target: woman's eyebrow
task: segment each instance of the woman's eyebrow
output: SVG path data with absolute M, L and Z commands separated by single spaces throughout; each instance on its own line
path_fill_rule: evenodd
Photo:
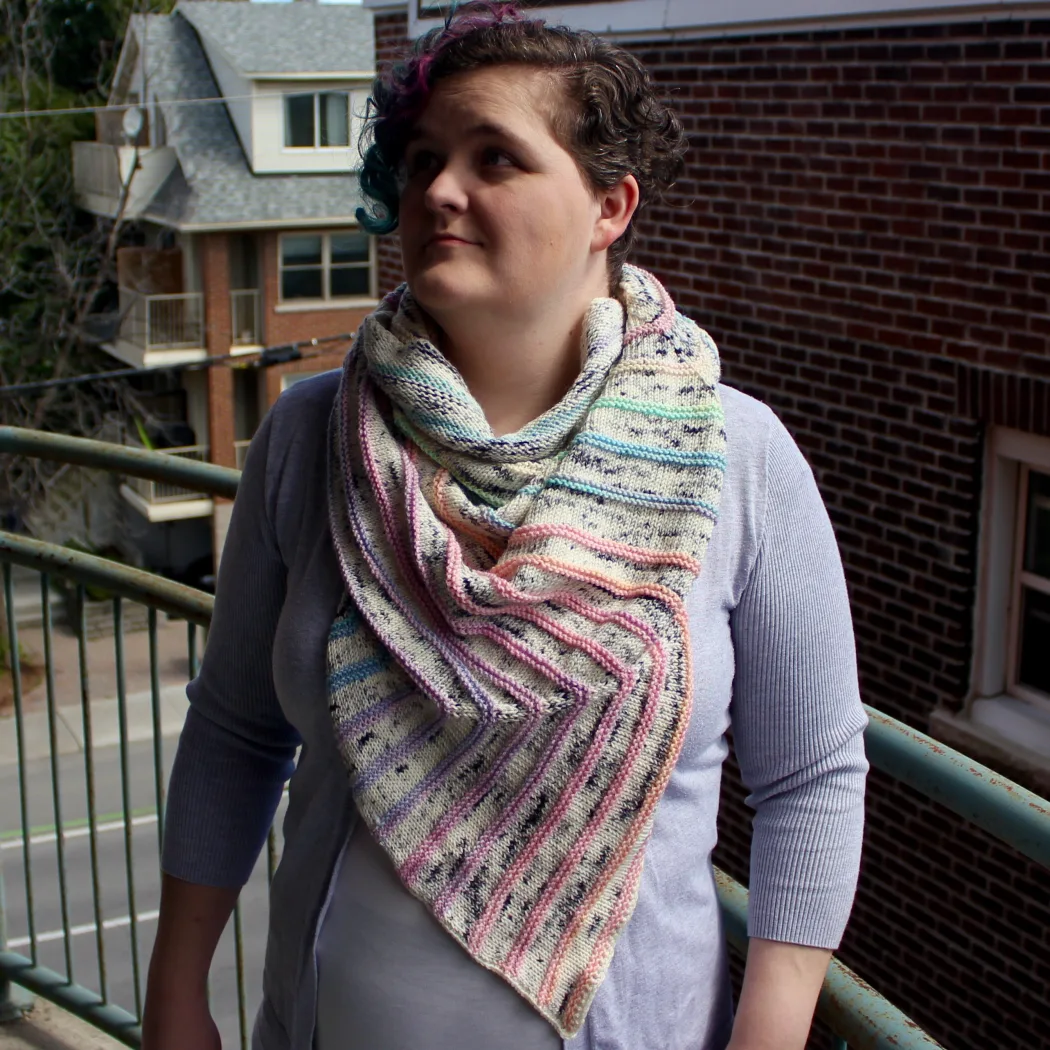
M 486 136 L 493 136 L 501 138 L 521 148 L 526 148 L 526 141 L 501 124 L 486 120 L 469 126 L 464 133 L 469 137 L 475 138 Z M 421 139 L 441 137 L 431 133 L 429 129 L 417 123 L 407 134 L 405 138 L 405 145 L 413 143 Z

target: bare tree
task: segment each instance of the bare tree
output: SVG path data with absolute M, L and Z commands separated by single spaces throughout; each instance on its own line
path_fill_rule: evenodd
M 0 423 L 84 436 L 106 436 L 113 420 L 146 414 L 132 385 L 118 380 L 83 385 L 58 385 L 19 396 L 3 395 L 4 387 L 113 369 L 113 360 L 96 348 L 87 334 L 92 317 L 113 293 L 116 252 L 127 229 L 124 219 L 125 185 L 113 221 L 90 216 L 75 205 L 72 180 L 71 142 L 94 137 L 91 115 L 43 117 L 24 116 L 0 120 Z M 5 0 L 0 5 L 0 110 L 10 113 L 91 105 L 104 102 L 121 37 L 132 10 L 168 9 L 171 0 L 97 0 L 89 6 L 75 0 Z M 0 458 L 0 513 L 27 518 L 70 468 L 12 456 Z M 91 25 L 73 22 L 91 17 Z

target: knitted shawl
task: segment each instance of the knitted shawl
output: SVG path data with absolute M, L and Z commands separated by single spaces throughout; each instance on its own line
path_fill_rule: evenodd
M 691 709 L 693 675 L 684 596 L 696 578 L 715 521 L 725 465 L 723 416 L 717 393 L 718 357 L 710 337 L 677 311 L 663 287 L 647 272 L 626 266 L 619 299 L 595 299 L 584 322 L 582 372 L 561 402 L 514 434 L 496 437 L 459 374 L 428 338 L 420 309 L 405 286 L 392 293 L 364 323 L 345 366 L 330 426 L 330 528 L 348 593 L 327 642 L 331 716 L 357 808 L 404 882 L 475 961 L 502 976 L 566 1038 L 579 1030 L 634 906 L 654 813 L 677 760 Z

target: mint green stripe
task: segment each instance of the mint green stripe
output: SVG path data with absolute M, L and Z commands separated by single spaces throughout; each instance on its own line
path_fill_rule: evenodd
M 712 420 L 724 421 L 724 413 L 719 405 L 704 407 L 677 407 L 619 397 L 601 397 L 594 402 L 594 407 L 609 407 L 665 419 Z

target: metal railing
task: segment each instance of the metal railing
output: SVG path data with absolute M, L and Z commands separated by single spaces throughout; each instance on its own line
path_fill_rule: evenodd
M 35 829 L 27 800 L 35 796 L 27 753 L 26 706 L 17 669 L 13 674 L 20 808 L 17 841 L 23 860 L 26 933 L 13 943 L 30 947 L 29 957 L 0 945 L 0 1009 L 3 1005 L 4 981 L 13 981 L 70 1010 L 132 1047 L 140 1044 L 142 929 L 155 915 L 136 891 L 147 873 L 156 879 L 156 860 L 146 861 L 135 845 L 136 820 L 154 824 L 158 848 L 163 830 L 165 750 L 162 722 L 158 623 L 161 612 L 187 620 L 187 674 L 194 673 L 199 652 L 196 625 L 208 625 L 212 597 L 141 571 L 69 550 L 0 532 L 6 609 L 12 610 L 10 564 L 40 571 L 42 594 L 53 575 L 75 582 L 82 609 L 85 587 L 105 587 L 112 595 L 115 632 L 117 751 L 111 758 L 119 774 L 121 812 L 112 820 L 98 815 L 99 771 L 92 740 L 94 714 L 83 632 L 78 643 L 80 700 L 77 710 L 82 729 L 87 811 L 82 821 L 70 821 L 64 812 L 59 709 L 53 694 L 51 624 L 45 614 L 45 711 L 53 827 Z M 868 707 L 867 753 L 872 765 L 950 809 L 1042 865 L 1050 867 L 1050 802 L 898 721 Z M 816 1013 L 835 1035 L 837 1050 L 932 1050 L 940 1045 L 838 960 L 831 961 Z M 102 443 L 0 427 L 0 451 L 106 468 L 159 481 L 174 481 L 217 496 L 234 496 L 238 476 L 235 471 Z M 141 601 L 149 607 L 149 689 L 146 697 L 152 726 L 147 780 L 154 804 L 145 815 L 135 807 L 133 770 L 135 766 L 128 729 L 132 699 L 122 670 L 126 656 L 120 632 L 123 600 Z M 243 895 L 226 936 L 233 961 L 225 972 L 213 970 L 213 1007 L 228 1006 L 230 1037 L 246 1048 L 250 999 L 245 964 L 243 907 L 260 908 L 266 893 Z M 102 884 L 100 839 L 104 826 L 122 833 L 127 936 L 132 947 L 125 963 L 132 987 L 117 995 L 118 975 L 105 933 L 115 928 Z M 715 871 L 728 941 L 735 952 L 746 953 L 747 890 L 721 871 Z M 90 854 L 81 861 L 91 875 L 93 919 L 78 926 L 69 893 L 69 845 L 76 834 L 88 839 Z M 63 973 L 42 965 L 43 937 L 34 918 L 45 905 L 56 909 Z M 86 931 L 93 934 L 97 959 L 94 990 L 74 980 L 81 974 L 71 940 Z M 33 849 L 44 843 L 54 847 L 59 877 L 45 886 L 34 883 Z M 280 848 L 273 830 L 257 877 L 272 877 Z M 9 615 L 9 650 L 18 652 L 18 629 Z M 11 899 L 9 893 L 8 933 L 11 937 Z
M 261 297 L 259 289 L 240 289 L 230 291 L 231 307 L 231 341 L 233 346 L 257 346 L 262 344 Z
M 170 482 L 138 477 L 129 474 L 124 483 L 148 503 L 157 504 L 177 502 L 194 499 L 206 498 L 208 494 L 199 488 L 192 489 Z M 205 464 L 208 460 L 209 447 L 205 445 L 188 446 L 160 449 L 156 453 Z M 129 440 L 129 447 L 144 450 L 142 446 Z
M 120 331 L 121 338 L 148 351 L 183 349 L 198 349 L 204 347 L 204 296 L 197 292 L 173 294 L 148 295 L 121 288 L 121 300 L 131 296 L 131 302 Z

